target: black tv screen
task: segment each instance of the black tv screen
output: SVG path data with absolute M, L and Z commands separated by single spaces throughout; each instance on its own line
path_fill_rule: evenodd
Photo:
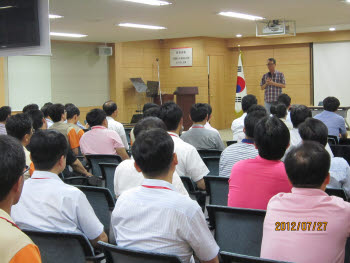
M 40 44 L 39 17 L 38 19 L 38 0 L 0 0 L 0 48 L 22 47 L 29 46 L 39 46 Z

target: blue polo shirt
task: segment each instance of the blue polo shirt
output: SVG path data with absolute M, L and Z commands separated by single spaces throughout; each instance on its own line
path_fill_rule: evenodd
M 327 111 L 326 110 L 321 113 L 315 116 L 314 118 L 319 120 L 321 121 L 327 126 L 328 130 L 328 135 L 337 136 L 339 139 L 339 134 L 344 134 L 348 131 L 346 131 L 345 121 L 343 117 L 333 112 Z

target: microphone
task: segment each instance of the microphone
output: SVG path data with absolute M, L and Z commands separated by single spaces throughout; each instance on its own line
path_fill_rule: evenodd
M 156 61 L 159 62 L 159 58 L 156 58 Z
M 156 58 L 157 65 L 158 75 L 159 90 L 160 100 L 161 105 L 163 104 L 162 101 L 162 94 L 160 84 L 160 77 L 159 62 L 159 58 Z

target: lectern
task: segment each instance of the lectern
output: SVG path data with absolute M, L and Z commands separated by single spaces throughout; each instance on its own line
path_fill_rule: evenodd
M 176 103 L 179 105 L 183 112 L 183 122 L 184 130 L 187 130 L 186 131 L 191 127 L 192 123 L 189 116 L 191 107 L 196 101 L 195 97 L 198 93 L 198 87 L 177 87 L 176 91 L 173 93 L 177 96 L 176 99 Z

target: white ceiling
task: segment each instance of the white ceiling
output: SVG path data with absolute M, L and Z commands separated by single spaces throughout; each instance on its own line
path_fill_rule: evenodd
M 161 39 L 200 36 L 231 38 L 239 33 L 245 36 L 255 36 L 255 22 L 251 21 L 219 16 L 216 14 L 221 11 L 232 11 L 250 14 L 271 19 L 282 18 L 296 20 L 297 26 L 297 33 L 326 31 L 332 26 L 339 30 L 350 29 L 350 5 L 338 0 L 169 0 L 172 5 L 158 7 L 126 2 L 122 0 L 50 0 L 50 13 L 63 15 L 64 18 L 51 20 L 51 32 L 77 33 L 88 34 L 88 38 L 75 39 L 81 41 L 116 42 L 155 39 Z M 156 25 L 168 27 L 164 30 L 149 30 L 118 27 L 114 25 L 123 22 Z M 52 37 L 52 39 L 68 39 L 66 38 Z

